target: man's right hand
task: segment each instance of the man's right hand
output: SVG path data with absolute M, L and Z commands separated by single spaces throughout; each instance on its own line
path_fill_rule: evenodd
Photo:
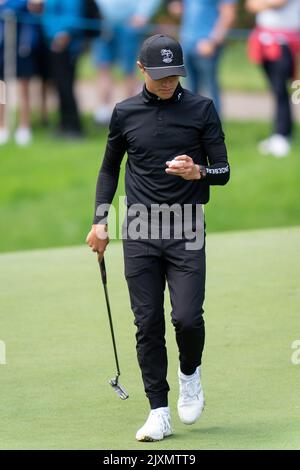
M 53 40 L 51 44 L 51 51 L 52 51 L 56 53 L 60 53 L 64 52 L 67 48 L 71 40 L 71 39 L 70 35 L 66 32 L 61 32 L 57 33 Z
M 28 0 L 27 5 L 28 10 L 32 13 L 37 14 L 42 13 L 44 8 L 44 0 Z
M 89 245 L 93 252 L 97 252 L 99 255 L 100 260 L 102 259 L 107 246 L 109 242 L 108 232 L 107 229 L 107 225 L 103 224 L 94 224 L 96 225 L 92 225 L 92 229 L 91 230 L 88 234 L 86 239 L 86 243 Z
M 203 57 L 211 57 L 215 54 L 216 50 L 216 46 L 212 40 L 208 39 L 203 39 L 198 42 L 196 47 L 197 49 L 198 54 Z
M 176 18 L 180 18 L 183 14 L 183 2 L 178 0 L 172 0 L 168 5 L 168 11 L 170 14 Z

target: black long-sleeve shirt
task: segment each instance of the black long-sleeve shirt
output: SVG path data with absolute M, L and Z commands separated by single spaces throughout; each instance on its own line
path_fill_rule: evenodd
M 230 171 L 221 123 L 212 101 L 202 96 L 193 94 L 179 85 L 171 99 L 163 100 L 148 92 L 145 86 L 141 93 L 116 105 L 112 115 L 105 154 L 98 178 L 96 192 L 96 204 L 94 224 L 107 221 L 103 217 L 96 215 L 96 210 L 100 204 L 111 204 L 117 188 L 121 162 L 126 152 L 128 156 L 126 165 L 125 186 L 128 206 L 139 203 L 151 209 L 151 204 L 206 204 L 209 200 L 209 185 L 226 185 L 230 176 Z M 206 178 L 198 180 L 185 180 L 179 176 L 170 175 L 165 172 L 167 162 L 182 154 L 190 156 L 195 163 L 206 167 Z

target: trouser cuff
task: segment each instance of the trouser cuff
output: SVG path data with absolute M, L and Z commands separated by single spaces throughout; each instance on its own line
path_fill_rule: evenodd
M 150 397 L 148 396 L 149 401 L 151 409 L 154 409 L 168 406 L 168 395 L 166 394 L 161 394 L 163 395 L 159 395 Z

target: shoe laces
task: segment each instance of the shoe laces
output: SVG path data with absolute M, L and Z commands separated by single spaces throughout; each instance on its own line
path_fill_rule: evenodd
M 195 378 L 188 380 L 180 380 L 180 395 L 182 400 L 185 401 L 197 400 L 201 392 L 201 387 L 200 383 L 199 376 L 196 376 Z
M 170 416 L 168 413 L 164 412 L 161 411 L 157 412 L 154 410 L 152 410 L 150 414 L 149 419 L 152 420 L 152 419 L 159 425 L 161 429 L 164 434 L 171 428 L 170 421 Z

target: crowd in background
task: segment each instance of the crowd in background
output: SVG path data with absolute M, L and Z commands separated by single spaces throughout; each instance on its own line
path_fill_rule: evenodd
M 217 109 L 221 113 L 221 106 L 218 70 L 226 38 L 230 30 L 234 26 L 237 14 L 237 0 L 33 0 L 0 0 L 0 80 L 9 80 L 13 69 L 18 81 L 18 124 L 14 134 L 15 141 L 20 145 L 28 145 L 32 139 L 29 85 L 32 77 L 39 77 L 41 82 L 41 121 L 47 123 L 46 95 L 49 84 L 55 89 L 59 104 L 59 121 L 56 132 L 58 136 L 70 139 L 80 139 L 84 134 L 74 91 L 76 68 L 80 55 L 90 47 L 94 65 L 97 70 L 97 88 L 95 92 L 94 120 L 99 124 L 108 124 L 114 104 L 114 90 L 117 85 L 113 69 L 116 64 L 123 77 L 124 97 L 134 95 L 139 89 L 136 72 L 136 62 L 141 41 L 153 32 L 150 26 L 158 12 L 164 8 L 168 16 L 176 20 L 179 27 L 178 35 L 184 50 L 186 66 L 188 70 L 188 80 L 185 85 L 195 93 L 200 92 L 212 98 Z M 293 124 L 288 87 L 289 80 L 294 76 L 296 60 L 300 50 L 300 0 L 244 0 L 245 7 L 250 14 L 256 15 L 256 27 L 250 37 L 249 48 L 251 60 L 261 65 L 269 81 L 276 105 L 273 133 L 270 138 L 260 144 L 259 151 L 283 157 L 289 153 Z M 7 53 L 6 42 L 10 39 L 4 17 L 9 11 L 17 15 L 17 30 L 16 53 Z M 0 144 L 5 144 L 10 138 L 5 112 L 5 106 L 0 104 Z

